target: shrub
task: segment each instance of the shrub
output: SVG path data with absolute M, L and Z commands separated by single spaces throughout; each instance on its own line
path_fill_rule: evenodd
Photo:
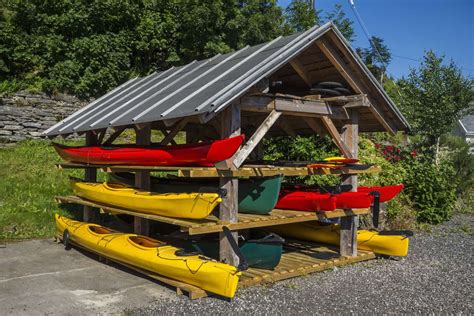
M 431 159 L 415 159 L 405 164 L 407 171 L 407 176 L 405 180 L 406 191 L 417 211 L 417 217 L 418 221 L 434 224 L 440 223 L 450 218 L 456 199 L 456 187 L 455 172 L 451 165 L 445 161 L 438 165 L 434 164 Z
M 294 137 L 285 136 L 279 137 L 275 137 L 264 141 L 265 150 L 264 157 L 267 160 L 309 161 L 320 160 L 330 156 L 338 156 L 340 155 L 337 149 L 329 137 L 320 137 L 315 135 L 315 136 L 304 137 L 300 136 Z M 302 177 L 286 177 L 285 180 L 293 182 L 304 182 L 310 185 L 334 185 L 340 182 L 339 176 L 335 175 L 316 175 L 318 176 Z

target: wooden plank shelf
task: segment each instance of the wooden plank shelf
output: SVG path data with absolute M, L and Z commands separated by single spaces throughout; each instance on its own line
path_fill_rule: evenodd
M 359 170 L 346 167 L 340 169 L 318 168 L 318 169 L 303 167 L 285 167 L 266 165 L 244 165 L 240 168 L 236 170 L 221 170 L 214 167 L 179 167 L 157 166 L 137 166 L 115 165 L 93 165 L 73 163 L 62 163 L 56 165 L 59 169 L 96 168 L 100 168 L 106 172 L 148 171 L 153 172 L 177 172 L 177 177 L 194 177 L 198 178 L 203 177 L 253 177 L 272 176 L 280 174 L 287 176 L 304 176 L 315 175 L 336 174 L 334 175 L 349 174 L 376 173 L 381 171 L 380 166 L 372 166 L 364 170 Z
M 317 272 L 353 263 L 369 260 L 375 258 L 374 253 L 367 251 L 359 250 L 356 256 L 352 257 L 346 257 L 340 256 L 336 248 L 320 244 L 291 240 L 287 240 L 284 246 L 284 250 L 279 265 L 273 270 L 269 270 L 250 268 L 242 273 L 239 283 L 238 288 L 243 288 L 259 284 L 269 283 Z
M 341 257 L 335 248 L 330 246 L 294 240 L 288 240 L 284 245 L 284 250 L 279 264 L 275 269 L 271 270 L 252 268 L 242 272 L 238 285 L 239 289 L 261 284 L 270 283 L 318 272 L 345 265 L 370 260 L 375 258 L 375 254 L 371 252 L 359 250 L 357 256 L 353 257 Z M 205 297 L 209 295 L 206 291 L 198 287 L 166 277 L 151 271 L 141 269 L 105 256 L 104 255 L 74 244 L 74 246 L 96 254 L 99 260 L 107 263 L 112 262 L 126 267 L 148 277 L 175 288 L 178 295 L 186 294 L 191 300 Z M 55 238 L 59 243 L 62 238 L 61 234 L 56 234 Z
M 243 214 L 239 213 L 237 223 L 229 223 L 221 221 L 217 217 L 212 215 L 203 220 L 182 219 L 142 213 L 136 212 L 131 210 L 123 209 L 100 203 L 93 202 L 76 196 L 59 196 L 55 198 L 58 203 L 73 203 L 97 208 L 101 209 L 105 212 L 112 213 L 125 214 L 152 220 L 180 226 L 180 230 L 189 234 L 194 235 L 221 232 L 224 225 L 231 230 L 237 230 L 278 225 L 309 221 L 324 219 L 358 215 L 365 215 L 369 213 L 371 209 L 356 209 L 346 210 L 340 209 L 329 212 L 305 212 L 289 210 L 274 209 L 269 215 Z

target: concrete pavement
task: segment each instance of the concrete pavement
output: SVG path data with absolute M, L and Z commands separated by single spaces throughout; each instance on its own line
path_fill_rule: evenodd
M 68 251 L 64 250 L 64 245 L 55 243 L 52 239 L 45 239 L 6 244 L 5 248 L 0 248 L 0 315 L 37 315 L 52 314 L 56 315 L 107 314 L 121 314 L 125 310 L 140 308 L 157 300 L 177 300 L 175 290 L 141 276 L 130 270 L 116 265 L 107 265 L 98 261 L 96 256 L 88 254 L 74 248 Z

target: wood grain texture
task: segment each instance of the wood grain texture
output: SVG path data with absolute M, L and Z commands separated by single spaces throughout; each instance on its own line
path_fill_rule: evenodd
M 150 171 L 136 171 L 135 174 L 135 187 L 145 190 L 150 190 L 151 183 L 150 178 Z M 151 141 L 151 127 L 149 123 L 140 129 L 136 130 L 136 145 L 150 145 Z M 146 219 L 141 217 L 134 217 L 134 233 L 142 235 L 149 235 L 150 226 L 150 222 Z
M 340 229 L 340 252 L 342 256 L 357 256 L 357 236 L 358 216 L 349 216 L 347 217 L 341 218 Z M 359 138 L 358 121 L 358 113 L 355 109 L 350 110 L 351 121 L 344 126 L 344 130 L 342 136 L 344 142 L 351 152 L 352 158 L 358 158 L 358 142 Z M 348 176 L 343 176 L 343 184 L 348 184 L 352 185 L 352 191 L 357 191 L 358 182 L 357 175 L 350 175 Z
M 94 222 L 96 219 L 97 215 L 97 211 L 93 208 L 89 206 L 84 206 L 83 209 L 83 221 L 86 222 Z M 85 175 L 84 180 L 87 181 L 92 182 L 96 182 L 97 180 L 97 168 L 93 167 L 89 167 L 85 168 Z M 92 132 L 90 132 L 90 131 L 86 133 L 86 146 L 93 146 L 98 145 L 98 139 L 96 135 Z

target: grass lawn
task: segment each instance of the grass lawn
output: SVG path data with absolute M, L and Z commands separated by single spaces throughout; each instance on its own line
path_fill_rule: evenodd
M 60 208 L 54 200 L 54 196 L 72 193 L 68 179 L 68 175 L 83 177 L 83 170 L 59 170 L 53 165 L 61 160 L 48 141 L 26 141 L 18 144 L 0 149 L 0 239 L 6 240 L 34 238 L 51 236 L 54 232 L 53 213 L 58 212 L 67 215 L 71 215 L 69 211 Z M 76 140 L 75 144 L 79 144 Z
M 53 214 L 57 212 L 66 215 L 80 218 L 82 207 L 77 205 L 58 205 L 54 200 L 54 196 L 73 194 L 69 183 L 68 176 L 84 178 L 84 169 L 72 169 L 60 170 L 55 168 L 55 164 L 62 161 L 51 145 L 51 141 L 41 140 L 32 140 L 5 147 L 0 149 L 0 240 L 26 239 L 53 236 L 54 232 Z M 125 131 L 116 143 L 134 143 L 134 131 Z M 81 140 L 63 142 L 59 137 L 53 141 L 71 145 L 82 145 Z M 164 136 L 160 132 L 153 131 L 152 142 L 160 141 Z M 184 133 L 179 133 L 175 139 L 179 143 L 184 143 Z M 99 171 L 98 180 L 106 180 L 106 174 Z M 155 173 L 156 176 L 162 173 Z

